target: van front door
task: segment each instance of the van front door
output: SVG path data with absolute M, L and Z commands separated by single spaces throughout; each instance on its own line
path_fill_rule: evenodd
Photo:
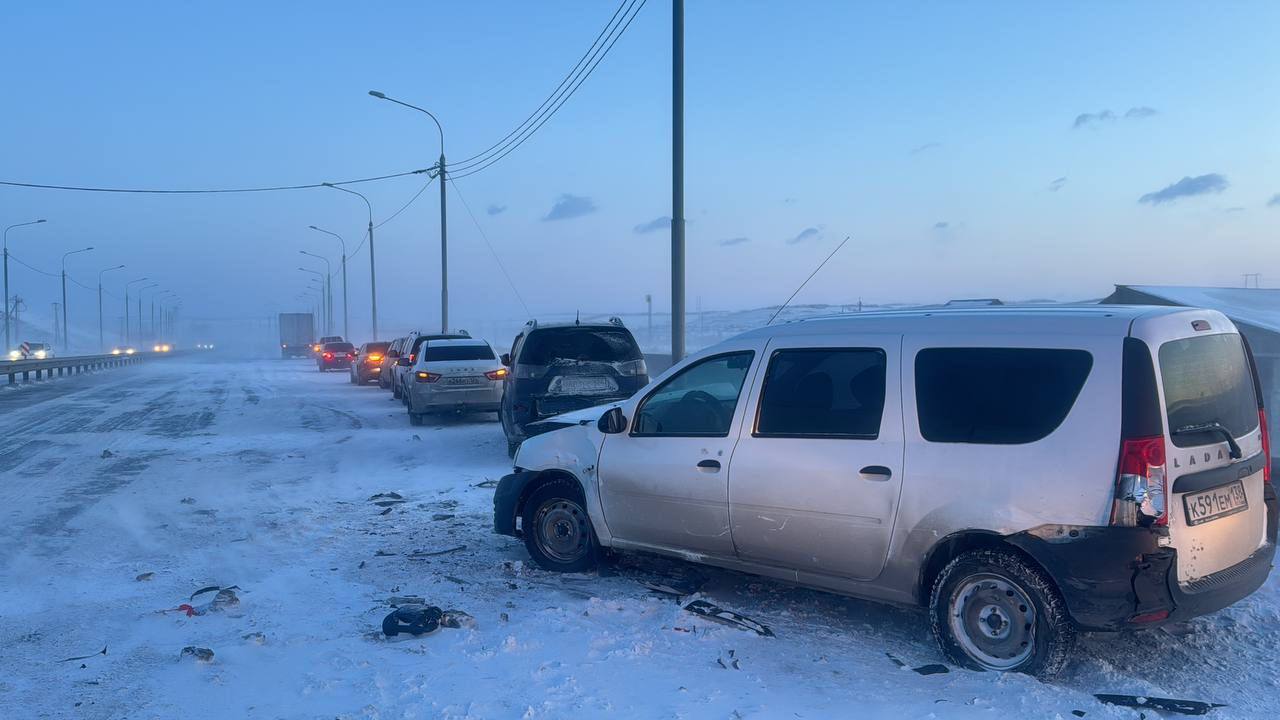
M 866 580 L 877 577 L 885 564 L 902 482 L 904 448 L 900 383 L 901 335 L 848 335 L 831 336 L 775 339 L 766 349 L 765 367 L 755 376 L 747 406 L 757 410 L 737 443 L 729 475 L 730 516 L 734 543 L 742 559 L 795 569 L 799 572 Z
M 606 436 L 601 450 L 598 475 L 603 510 L 609 531 L 615 540 L 646 546 L 731 557 L 734 553 L 729 527 L 727 479 L 730 459 L 744 413 L 739 397 L 756 353 L 746 348 L 697 360 L 659 384 L 635 404 L 623 408 L 631 416 L 628 432 Z

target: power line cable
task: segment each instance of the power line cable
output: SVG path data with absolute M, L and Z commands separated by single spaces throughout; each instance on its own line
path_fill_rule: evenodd
M 607 24 L 596 37 L 591 45 L 551 94 L 523 121 L 519 125 L 500 140 L 476 155 L 457 161 L 457 165 L 467 164 L 488 154 L 508 141 L 511 137 L 524 128 L 540 114 L 543 109 L 557 97 L 562 89 L 574 78 L 583 65 L 594 52 L 601 40 L 613 26 L 619 15 L 627 4 L 628 0 L 622 0 Z M 632 5 L 636 0 L 631 0 Z
M 373 182 L 412 175 L 426 173 L 429 169 L 414 170 L 358 179 L 297 185 L 288 185 L 242 188 L 190 189 L 153 189 L 96 187 L 47 184 L 0 180 L 0 185 L 14 187 L 70 191 L 145 194 L 207 194 L 246 193 L 310 189 L 334 185 L 338 186 Z
M 455 181 L 449 179 L 448 181 L 452 186 L 455 193 L 464 206 L 501 271 L 513 292 L 524 309 L 527 316 L 532 318 L 532 314 L 501 260 L 500 256 L 496 252 L 459 189 Z
M 639 6 L 635 8 L 612 36 L 609 42 L 572 87 L 545 115 L 537 124 L 532 126 L 522 133 L 518 140 L 509 145 L 500 153 L 462 168 L 456 177 L 460 179 L 485 170 L 512 152 L 529 139 L 567 103 L 608 54 L 646 4 L 648 0 L 640 0 Z M 450 176 L 456 171 L 448 170 Z
M 404 211 L 416 201 L 422 194 L 431 185 L 435 178 L 433 177 L 427 181 L 407 203 L 391 215 L 382 221 L 374 225 L 375 229 L 379 228 L 388 223 Z

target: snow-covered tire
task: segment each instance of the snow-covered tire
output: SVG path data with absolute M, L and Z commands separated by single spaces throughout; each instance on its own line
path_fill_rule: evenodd
M 401 394 L 399 385 L 392 381 L 392 394 L 395 399 L 401 399 Z
M 567 572 L 585 572 L 595 567 L 598 556 L 598 544 L 587 513 L 581 491 L 575 482 L 567 479 L 554 479 L 537 486 L 524 504 L 522 516 L 522 535 L 530 556 L 538 566 L 548 571 Z
M 1042 678 L 1051 677 L 1063 669 L 1069 659 L 1076 635 L 1076 630 L 1061 595 L 1050 578 L 1014 551 L 1001 549 L 966 551 L 946 565 L 933 584 L 929 608 L 932 630 L 944 654 L 953 662 L 972 669 L 1019 672 Z
M 411 412 L 408 413 L 410 424 L 414 426 L 421 426 L 425 424 L 425 415 Z

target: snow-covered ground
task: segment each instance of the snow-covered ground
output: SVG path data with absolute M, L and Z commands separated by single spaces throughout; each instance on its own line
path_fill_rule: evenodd
M 1084 638 L 1073 670 L 1051 685 L 1024 676 L 962 671 L 922 676 L 894 664 L 886 652 L 913 666 L 942 661 L 920 612 L 798 589 L 759 578 L 662 561 L 628 559 L 605 576 L 558 576 L 535 570 L 517 541 L 491 534 L 491 489 L 481 486 L 509 469 L 501 431 L 489 416 L 410 427 L 399 403 L 374 387 L 352 387 L 344 373 L 319 374 L 306 361 L 236 361 L 181 357 L 0 392 L 0 718 L 566 718 L 1073 717 L 1136 718 L 1139 713 L 1096 702 L 1094 692 L 1135 693 L 1228 703 L 1216 717 L 1275 717 L 1280 692 L 1280 578 L 1235 607 L 1192 623 L 1187 637 L 1161 632 Z M 378 632 L 392 597 L 408 595 L 474 615 L 476 627 L 389 641 Z M 771 639 L 709 622 L 681 610 L 675 598 L 648 592 L 641 579 L 703 576 L 700 596 L 766 623 L 777 635 Z M 239 604 L 191 616 L 179 610 L 197 588 L 236 585 Z M 406 498 L 387 512 L 368 498 L 387 490 Z M 211 663 L 179 657 L 186 645 L 213 649 Z

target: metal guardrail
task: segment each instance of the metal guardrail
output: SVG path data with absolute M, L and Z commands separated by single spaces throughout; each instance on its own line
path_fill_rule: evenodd
M 148 353 L 150 354 L 137 353 L 132 355 L 115 355 L 109 354 L 50 358 L 34 360 L 0 361 L 0 376 L 7 376 L 8 385 L 17 384 L 20 377 L 23 383 L 31 381 L 34 373 L 34 380 L 78 374 L 94 370 L 126 366 L 136 364 L 151 356 L 168 354 Z

